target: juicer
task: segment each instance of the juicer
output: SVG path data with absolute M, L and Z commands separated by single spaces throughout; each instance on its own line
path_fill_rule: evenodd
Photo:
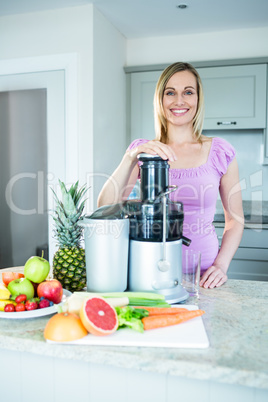
M 163 160 L 160 156 L 142 153 L 137 156 L 140 167 L 140 198 L 128 200 L 117 204 L 104 206 L 98 209 L 91 215 L 85 217 L 81 224 L 85 229 L 85 246 L 87 277 L 87 287 L 89 291 L 123 291 L 127 289 L 131 291 L 145 291 L 156 292 L 164 295 L 167 302 L 171 304 L 185 301 L 189 296 L 188 292 L 182 287 L 182 243 L 188 246 L 192 241 L 182 235 L 184 214 L 182 203 L 171 201 L 169 197 L 170 193 L 176 190 L 177 186 L 169 186 L 169 165 L 167 160 Z M 128 238 L 121 234 L 116 240 L 114 236 L 107 240 L 111 230 L 121 223 L 124 225 L 124 233 L 128 232 Z M 110 229 L 104 234 L 107 223 Z M 94 231 L 91 230 L 93 223 L 95 227 Z M 122 275 L 117 267 L 121 267 Z M 122 277 L 126 277 L 122 284 Z M 113 284 L 111 288 L 111 281 L 111 277 Z
M 169 165 L 167 160 L 163 160 L 160 156 L 143 153 L 138 156 L 140 167 L 140 200 L 128 200 L 124 206 L 125 212 L 130 222 L 129 250 L 128 269 L 128 289 L 131 291 L 152 291 L 160 293 L 164 295 L 167 302 L 172 303 L 182 302 L 188 298 L 188 292 L 181 286 L 182 278 L 182 244 L 189 246 L 191 241 L 187 238 L 183 236 L 183 206 L 181 202 L 174 202 L 170 200 L 169 194 L 177 189 L 177 186 L 169 186 Z

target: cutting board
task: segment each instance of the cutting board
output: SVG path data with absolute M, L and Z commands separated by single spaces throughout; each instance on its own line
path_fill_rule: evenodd
M 130 329 L 121 329 L 115 332 L 114 334 L 106 336 L 96 336 L 89 334 L 83 338 L 72 342 L 64 342 L 64 344 L 99 346 L 123 346 L 146 347 L 157 347 L 180 348 L 209 348 L 209 341 L 203 323 L 202 317 L 197 317 L 186 322 L 177 325 L 164 328 L 150 330 L 139 333 Z M 195 310 L 199 308 L 194 305 L 178 305 L 177 308 L 186 308 L 190 310 Z M 46 341 L 54 344 L 59 342 Z

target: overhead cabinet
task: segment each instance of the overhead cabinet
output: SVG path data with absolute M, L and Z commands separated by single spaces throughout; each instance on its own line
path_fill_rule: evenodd
M 204 130 L 262 129 L 266 127 L 266 93 L 267 65 L 265 64 L 256 64 L 216 67 L 197 68 L 203 83 L 205 99 L 205 113 Z M 138 138 L 144 138 L 151 139 L 155 138 L 153 108 L 153 97 L 157 81 L 162 71 L 151 71 L 147 72 L 136 72 L 129 74 L 130 94 L 130 132 L 131 140 Z
M 219 67 L 202 68 L 198 69 L 204 88 L 205 104 L 205 114 L 204 129 L 233 129 L 261 129 L 266 127 L 266 64 L 258 65 L 246 65 Z

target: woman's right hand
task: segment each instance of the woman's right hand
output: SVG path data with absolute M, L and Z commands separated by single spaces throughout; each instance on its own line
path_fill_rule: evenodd
M 136 147 L 126 152 L 127 154 L 133 162 L 138 160 L 137 159 L 137 155 L 141 153 L 146 153 L 154 155 L 159 155 L 162 159 L 167 160 L 173 161 L 177 160 L 176 155 L 170 146 L 166 144 L 160 142 L 160 141 L 153 140 L 148 142 L 147 142 Z

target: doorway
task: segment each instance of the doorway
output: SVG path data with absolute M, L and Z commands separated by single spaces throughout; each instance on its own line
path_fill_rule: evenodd
M 40 254 L 38 250 L 44 249 L 44 257 L 48 259 L 48 221 L 47 198 L 47 185 L 45 181 L 47 177 L 47 146 L 46 89 L 35 89 L 18 91 L 0 92 L 0 211 L 0 268 L 23 265 L 30 256 Z
M 46 126 L 46 140 L 43 132 L 42 136 L 43 146 L 47 153 L 46 162 L 40 171 L 37 165 L 34 173 L 28 172 L 23 181 L 21 176 L 15 176 L 8 182 L 9 187 L 4 189 L 6 201 L 6 194 L 10 205 L 16 212 L 27 211 L 29 219 L 31 212 L 38 219 L 45 215 L 46 223 L 38 221 L 35 225 L 41 226 L 48 236 L 49 261 L 52 267 L 52 260 L 57 247 L 53 234 L 54 226 L 52 215 L 54 207 L 54 199 L 52 189 L 58 193 L 59 187 L 58 182 L 59 178 L 67 183 L 72 183 L 78 179 L 78 66 L 77 54 L 73 53 L 51 55 L 17 59 L 1 60 L 0 67 L 0 93 L 18 92 L 27 94 L 34 93 L 43 99 L 43 115 L 36 120 L 46 120 L 42 127 Z M 20 195 L 28 192 L 33 194 L 38 187 L 38 195 L 34 206 L 33 199 L 31 204 L 26 206 L 19 203 L 13 198 L 17 191 Z M 8 245 L 8 240 L 12 231 L 10 223 L 4 226 L 0 220 L 1 229 L 4 233 L 4 240 Z M 24 141 L 28 152 L 34 152 L 32 141 Z M 25 256 L 20 256 L 21 265 L 25 264 Z M 18 264 L 17 256 L 11 265 L 14 266 Z M 18 233 L 18 237 L 26 236 L 24 229 L 22 233 Z M 28 226 L 30 221 L 26 215 L 25 220 Z M 45 236 L 37 242 L 42 243 Z M 14 256 L 14 249 L 11 255 Z M 12 122 L 17 120 L 12 118 Z M 46 225 L 48 229 L 44 229 Z

